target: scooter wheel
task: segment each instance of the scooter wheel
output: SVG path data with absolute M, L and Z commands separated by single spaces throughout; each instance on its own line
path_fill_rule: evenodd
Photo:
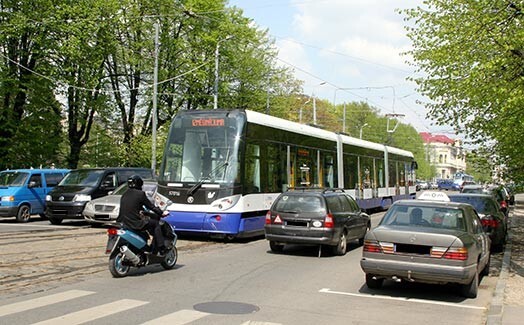
M 123 260 L 123 255 L 122 253 L 118 253 L 113 257 L 109 259 L 109 270 L 113 277 L 117 278 L 126 277 L 130 269 L 130 265 L 124 265 L 122 264 Z
M 178 255 L 177 249 L 178 248 L 174 247 L 168 251 L 165 256 L 163 261 L 161 262 L 161 266 L 165 269 L 167 270 L 172 269 L 175 265 L 177 261 Z

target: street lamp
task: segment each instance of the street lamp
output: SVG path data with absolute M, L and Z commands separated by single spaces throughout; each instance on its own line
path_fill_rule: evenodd
M 362 139 L 363 128 L 369 125 L 370 124 L 366 123 L 364 124 L 360 127 L 360 131 L 359 136 L 360 134 L 360 139 Z
M 214 94 L 214 109 L 218 109 L 218 93 L 219 73 L 219 46 L 221 41 L 225 41 L 230 39 L 234 36 L 230 35 L 229 35 L 223 39 L 219 39 L 217 42 L 215 50 L 215 73 Z

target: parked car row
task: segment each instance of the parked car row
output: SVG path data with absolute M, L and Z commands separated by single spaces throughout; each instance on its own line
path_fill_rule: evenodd
M 153 170 L 146 168 L 118 167 L 116 168 L 97 168 L 72 170 L 62 169 L 26 169 L 8 170 L 0 172 L 0 217 L 16 217 L 18 222 L 28 222 L 31 215 L 39 215 L 48 219 L 53 224 L 59 224 L 65 219 L 84 219 L 84 209 L 87 203 L 93 199 L 105 196 L 112 192 L 119 186 L 125 183 L 130 176 L 136 174 L 145 179 L 154 179 Z M 101 205 L 94 205 L 95 209 Z M 96 213 L 92 218 L 97 218 Z
M 431 182 L 423 180 L 417 180 L 416 183 L 416 189 L 417 191 L 424 190 L 436 189 L 438 188 L 438 184 L 435 182 Z
M 497 185 L 491 184 L 493 185 L 482 186 L 484 185 L 466 185 L 461 189 L 461 193 L 471 193 L 488 194 L 493 196 L 499 204 L 501 209 L 507 218 L 509 211 L 509 206 L 514 205 L 515 201 L 514 195 L 509 188 L 503 185 Z

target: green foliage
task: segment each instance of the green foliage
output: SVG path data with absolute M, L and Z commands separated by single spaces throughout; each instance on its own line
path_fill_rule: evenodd
M 403 11 L 408 22 L 414 22 L 408 28 L 408 35 L 413 43 L 413 49 L 410 53 L 421 77 L 414 78 L 419 87 L 419 91 L 431 99 L 426 105 L 430 110 L 429 115 L 440 124 L 449 124 L 473 139 L 474 143 L 480 146 L 490 145 L 501 162 L 511 170 L 510 177 L 516 180 L 524 180 L 524 153 L 515 143 L 524 136 L 524 127 L 524 38 L 522 2 L 499 0 L 425 0 L 423 6 Z
M 467 173 L 473 176 L 476 182 L 481 184 L 484 183 L 490 183 L 493 178 L 491 172 L 493 170 L 492 163 L 490 157 L 491 153 L 486 150 L 482 148 L 480 148 L 467 154 L 466 158 L 468 165 L 466 172 Z

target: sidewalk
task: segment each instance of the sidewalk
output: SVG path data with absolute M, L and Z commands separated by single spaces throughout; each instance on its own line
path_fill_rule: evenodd
M 524 194 L 516 194 L 516 203 L 510 216 L 509 239 L 504 254 L 502 267 L 497 285 L 491 305 L 488 312 L 487 325 L 519 325 L 524 323 Z

